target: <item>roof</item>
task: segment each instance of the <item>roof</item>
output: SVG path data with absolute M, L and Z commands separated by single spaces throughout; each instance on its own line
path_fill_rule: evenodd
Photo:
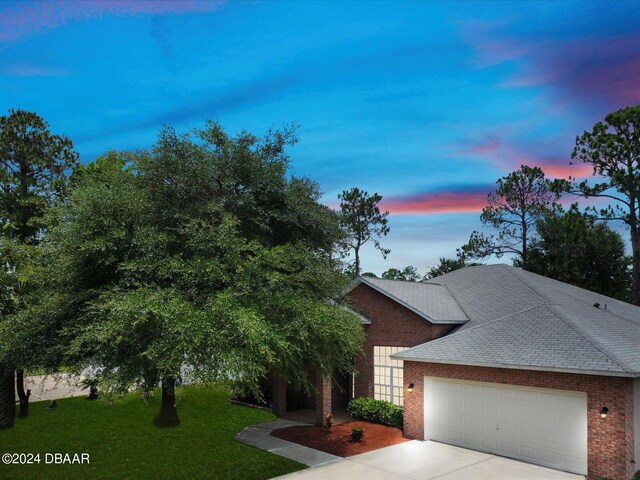
M 393 282 L 375 279 L 368 279 L 380 289 L 389 289 L 388 297 L 399 293 L 405 300 L 410 299 L 412 307 L 435 311 L 435 305 L 447 305 L 448 311 L 461 311 L 469 319 L 448 335 L 393 355 L 397 359 L 426 362 L 458 364 L 624 376 L 640 376 L 640 307 L 636 306 L 507 265 L 484 265 L 463 268 L 423 283 Z M 408 287 L 397 286 L 396 283 L 413 283 Z M 455 310 L 450 304 L 452 299 L 460 310 Z
M 451 294 L 446 286 L 433 283 L 422 283 L 382 279 L 369 277 L 359 277 L 351 284 L 349 291 L 361 284 L 367 285 L 383 294 L 434 324 L 452 324 L 457 325 L 466 323 L 468 318 L 456 300 Z

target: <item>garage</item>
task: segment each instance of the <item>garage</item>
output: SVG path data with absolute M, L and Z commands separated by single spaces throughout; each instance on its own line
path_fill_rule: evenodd
M 499 455 L 553 468 L 587 475 L 587 393 L 561 390 L 459 380 L 435 377 L 424 377 L 424 430 L 426 439 Z

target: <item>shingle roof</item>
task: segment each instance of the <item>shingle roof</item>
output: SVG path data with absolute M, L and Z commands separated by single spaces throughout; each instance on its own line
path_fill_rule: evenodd
M 629 376 L 640 376 L 640 308 L 608 297 L 506 265 L 484 265 L 464 268 L 423 283 L 415 283 L 411 288 L 414 295 L 419 296 L 419 288 L 424 292 L 423 300 L 426 308 L 435 292 L 443 292 L 442 288 L 434 291 L 433 286 L 444 287 L 470 320 L 446 336 L 394 355 L 398 359 L 418 361 L 579 372 Z M 593 307 L 597 302 L 601 308 Z
M 363 283 L 375 289 L 426 319 L 435 324 L 462 324 L 467 322 L 468 318 L 458 303 L 453 297 L 446 286 L 432 283 L 421 283 L 391 280 L 367 277 L 360 277 L 352 284 L 351 290 L 361 283 Z

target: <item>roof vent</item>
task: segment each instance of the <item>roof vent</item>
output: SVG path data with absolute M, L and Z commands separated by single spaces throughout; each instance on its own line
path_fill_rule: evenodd
M 600 303 L 595 303 L 592 305 L 596 308 L 600 308 Z

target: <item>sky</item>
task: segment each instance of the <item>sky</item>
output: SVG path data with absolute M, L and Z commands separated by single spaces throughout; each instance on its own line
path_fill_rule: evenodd
M 150 147 L 163 124 L 185 130 L 202 126 L 205 119 L 216 119 L 231 133 L 244 129 L 256 134 L 292 123 L 298 125 L 299 143 L 290 150 L 293 174 L 317 180 L 326 205 L 336 206 L 338 193 L 355 186 L 383 196 L 382 208 L 389 211 L 390 234 L 381 243 L 392 251 L 385 261 L 369 244 L 362 253 L 363 270 L 377 273 L 414 264 L 422 274 L 442 257 L 452 257 L 474 229 L 490 233 L 479 222 L 479 214 L 497 179 L 524 164 L 541 166 L 548 177 L 587 177 L 592 172 L 582 164 L 569 164 L 575 137 L 618 108 L 640 104 L 640 3 L 636 1 L 484 2 L 233 2 L 184 0 L 144 1 L 0 1 L 0 115 L 17 108 L 35 111 L 49 122 L 52 131 L 70 136 L 84 163 L 111 149 L 124 150 Z

